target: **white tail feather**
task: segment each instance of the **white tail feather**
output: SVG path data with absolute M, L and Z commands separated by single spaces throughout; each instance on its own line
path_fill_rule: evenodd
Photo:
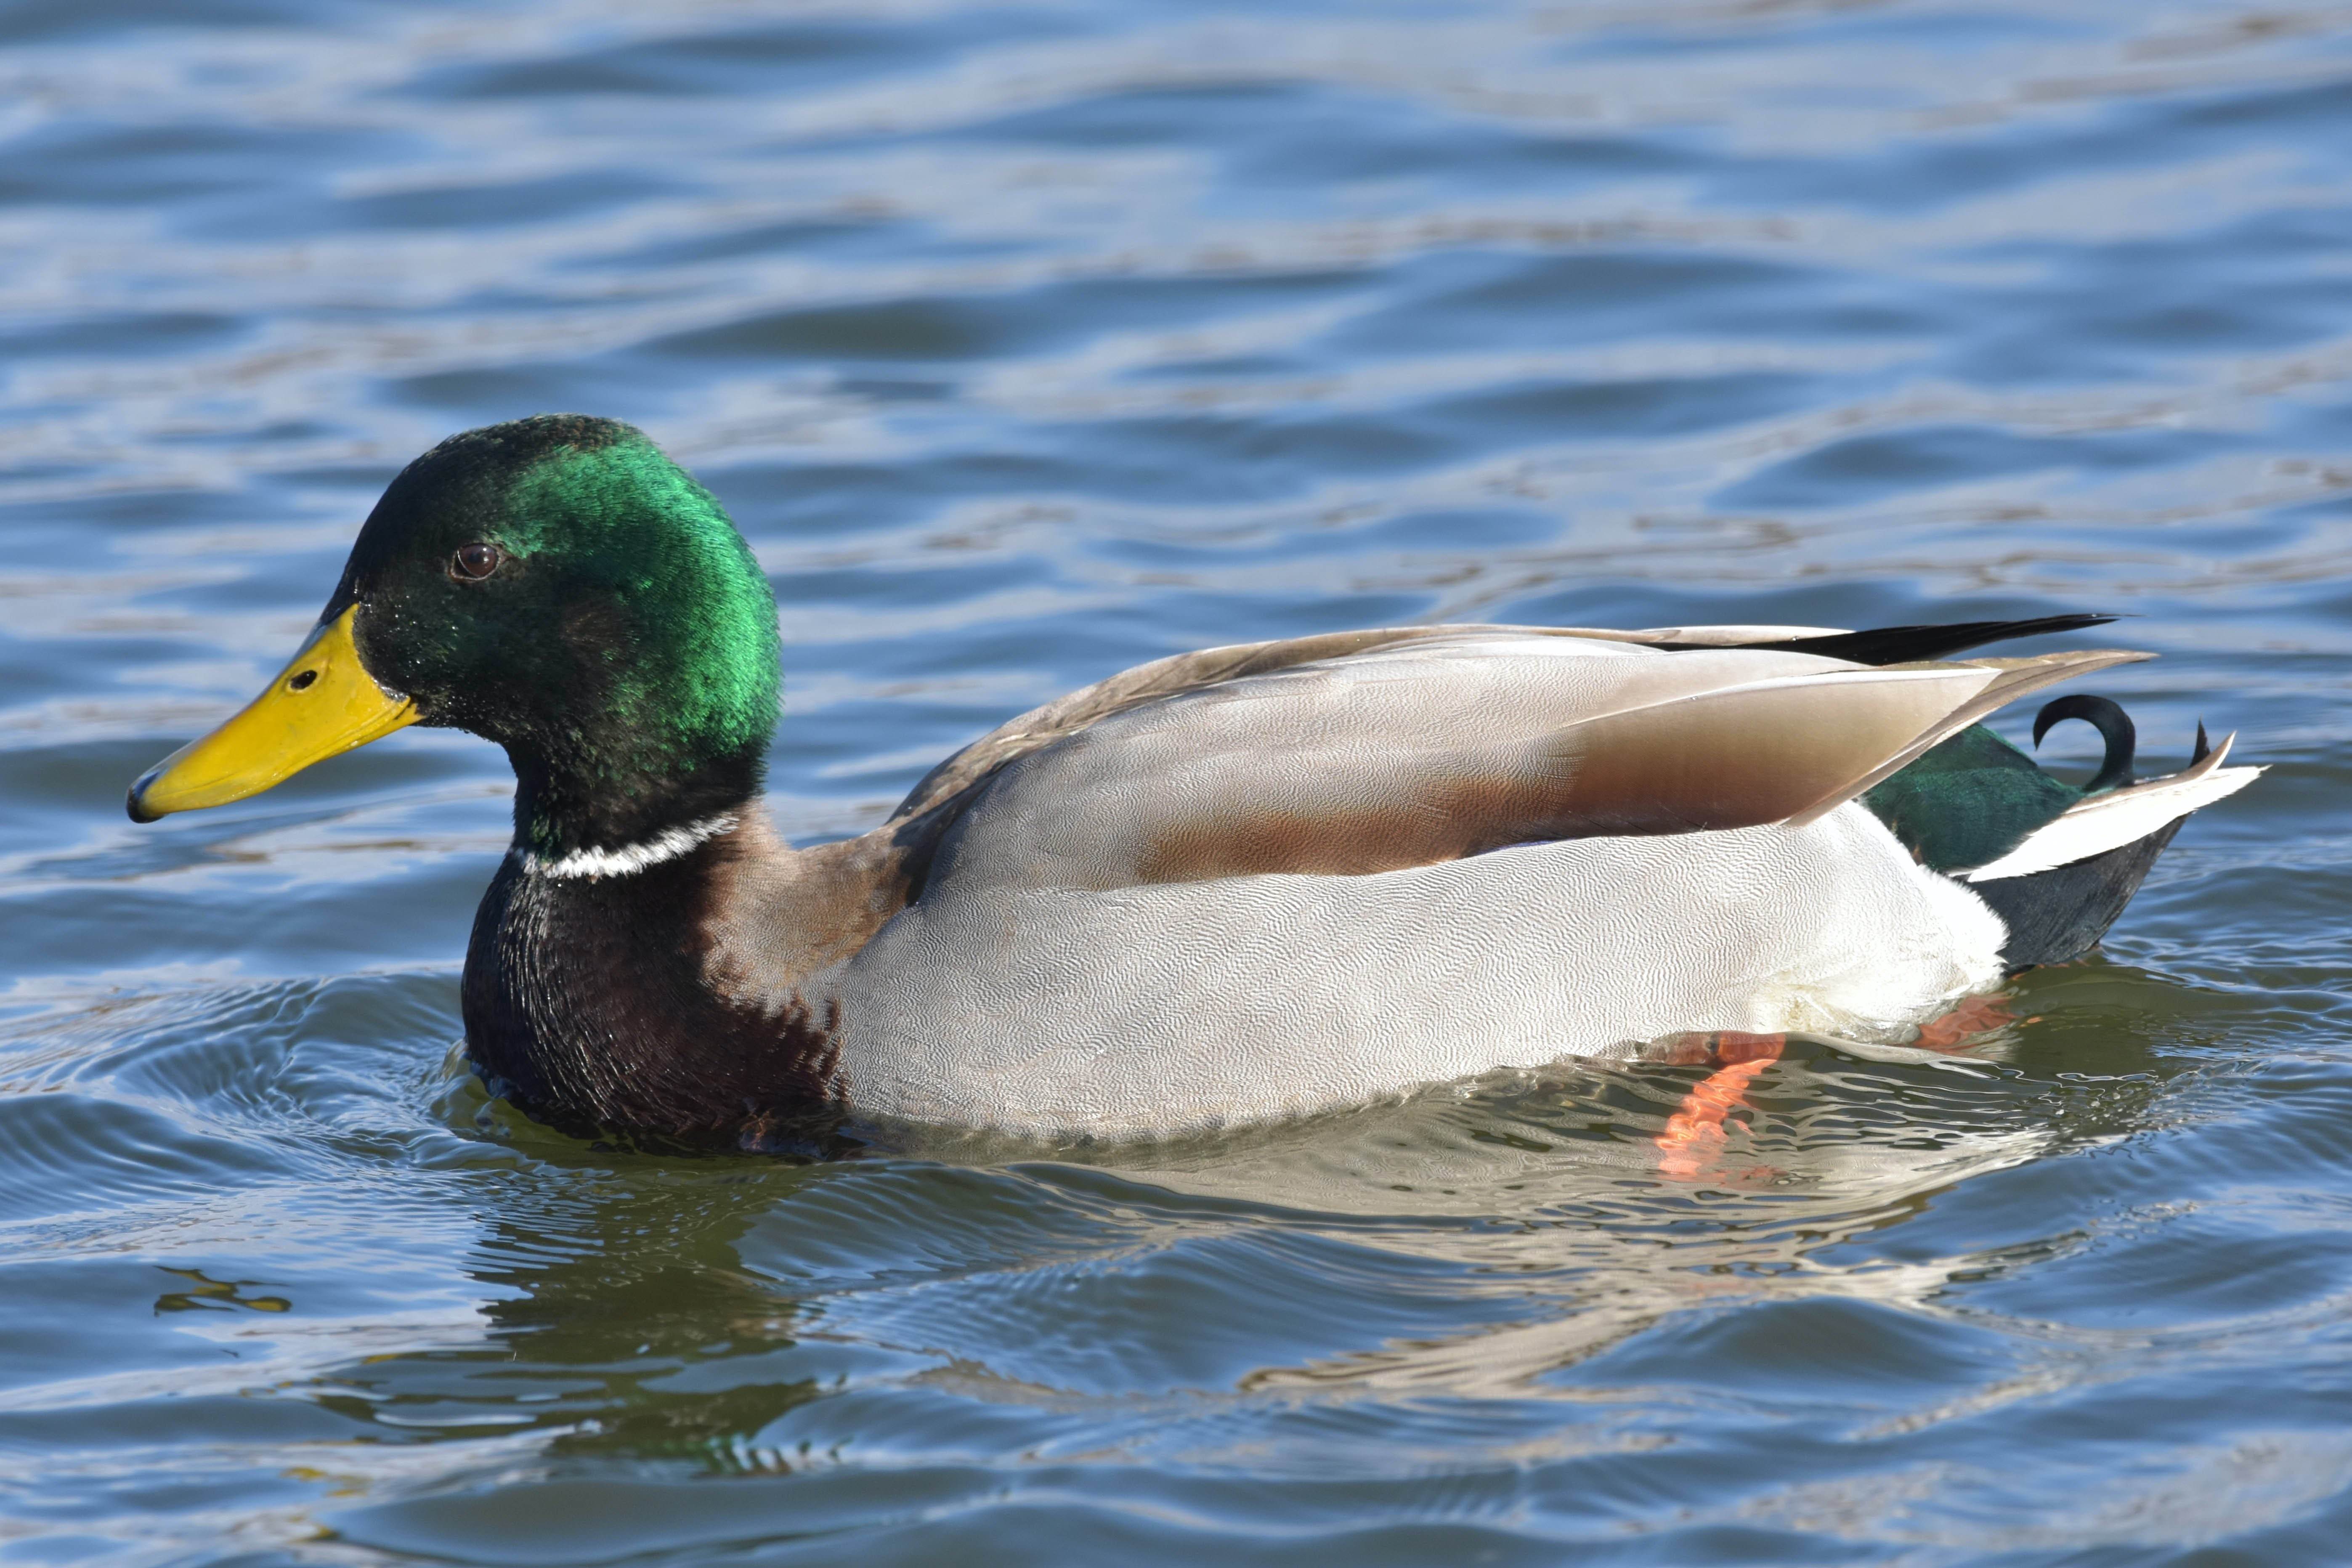
M 2132 784 L 2088 797 L 2032 834 L 2009 853 L 1990 863 L 1959 874 L 1965 881 L 1982 882 L 2030 875 L 2085 859 L 2145 837 L 2190 812 L 2232 795 L 2262 773 L 2262 766 L 2222 767 L 2235 734 L 2224 738 L 2207 757 L 2179 773 Z

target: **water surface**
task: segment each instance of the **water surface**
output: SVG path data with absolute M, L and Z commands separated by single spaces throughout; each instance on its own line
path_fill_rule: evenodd
M 23 0 L 0 11 L 0 1563 L 2334 1563 L 2352 1519 L 2352 717 L 2342 691 L 2352 563 L 2352 15 L 2319 4 L 1307 4 L 396 5 L 381 0 Z M 782 605 L 789 712 L 773 757 L 779 820 L 802 843 L 864 829 L 943 752 L 1021 709 L 1133 662 L 1197 646 L 1413 619 L 1865 624 L 2108 609 L 2158 661 L 2104 674 L 2160 769 L 2206 719 L 2273 772 L 2184 830 L 2099 957 L 2019 982 L 2012 1024 L 1957 1069 L 1804 1056 L 1759 1073 L 1701 1158 L 1661 1152 L 1701 1068 L 1563 1067 L 1220 1140 L 1105 1152 L 957 1140 L 834 1164 L 660 1158 L 561 1139 L 485 1100 L 454 1051 L 464 932 L 506 836 L 507 773 L 486 744 L 414 730 L 241 805 L 137 829 L 120 812 L 128 779 L 249 694 L 309 626 L 372 500 L 402 462 L 453 429 L 551 408 L 635 420 L 707 478 L 755 542 Z M 2087 769 L 2095 740 L 2066 725 L 2048 752 Z

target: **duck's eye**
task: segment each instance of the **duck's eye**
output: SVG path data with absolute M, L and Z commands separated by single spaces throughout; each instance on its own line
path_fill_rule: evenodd
M 450 570 L 454 576 L 467 580 L 482 580 L 496 572 L 506 557 L 500 548 L 487 542 L 476 542 L 460 545 L 453 555 Z

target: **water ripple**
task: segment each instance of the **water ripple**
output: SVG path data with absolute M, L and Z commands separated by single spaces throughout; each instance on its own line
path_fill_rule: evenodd
M 2347 1515 L 2347 1050 L 2345 630 L 2352 544 L 2352 15 L 2336 6 L 1574 0 L 1433 8 L 682 2 L 22 4 L 0 28 L 0 1447 L 9 1540 L 43 1561 L 661 1562 L 1590 1562 L 2336 1560 Z M 941 1135 L 843 1163 L 667 1159 L 560 1138 L 487 1100 L 457 1058 L 457 955 L 508 822 L 500 758 L 463 737 L 410 731 L 238 806 L 135 830 L 119 814 L 127 778 L 246 695 L 313 620 L 356 523 L 397 466 L 455 427 L 555 407 L 635 419 L 707 477 L 750 535 L 783 609 L 789 713 L 772 761 L 779 820 L 803 840 L 870 826 L 938 755 L 1032 703 L 1169 650 L 1392 620 L 1867 624 L 2103 608 L 2163 659 L 2102 678 L 2136 712 L 2149 763 L 2182 756 L 2201 717 L 2273 772 L 2171 849 L 2099 958 L 2019 980 L 2010 1026 L 1953 1071 L 1800 1052 L 1756 1079 L 1702 1152 L 1664 1157 L 1699 1071 L 1659 1066 L 1505 1075 L 1278 1129 L 1108 1152 Z

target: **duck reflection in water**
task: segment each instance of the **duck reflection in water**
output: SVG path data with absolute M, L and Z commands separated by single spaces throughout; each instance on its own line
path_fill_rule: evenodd
M 491 1216 L 467 1269 L 482 1289 L 483 1337 L 469 1346 L 366 1359 L 325 1380 L 320 1402 L 400 1439 L 480 1437 L 484 1431 L 543 1434 L 550 1454 L 684 1461 L 714 1473 L 791 1470 L 793 1458 L 759 1447 L 758 1435 L 821 1391 L 820 1380 L 793 1362 L 803 1310 L 791 1294 L 744 1268 L 742 1241 L 766 1214 L 828 1174 L 827 1170 L 765 1160 L 665 1160 L 597 1152 L 538 1134 L 538 1152 L 559 1161 Z
M 1883 1258 L 1868 1238 L 1912 1221 L 1958 1183 L 2135 1128 L 2167 1073 L 2161 1056 L 2128 1026 L 2137 1001 L 2179 986 L 2099 962 L 2025 975 L 2004 1003 L 1949 1022 L 1958 1054 L 1866 1061 L 1807 1038 L 1680 1037 L 1635 1059 L 1511 1074 L 1280 1127 L 1142 1146 L 1057 1144 L 910 1128 L 892 1147 L 827 1163 L 599 1151 L 486 1106 L 481 1120 L 529 1157 L 472 1252 L 484 1331 L 469 1344 L 349 1363 L 319 1395 L 374 1432 L 475 1438 L 502 1429 L 554 1453 L 684 1464 L 705 1474 L 784 1473 L 855 1458 L 832 1450 L 858 1420 L 824 1405 L 887 1386 L 927 1389 L 928 1440 L 951 1444 L 959 1425 L 1084 1415 L 1113 1447 L 1219 1440 L 1230 1395 L 1393 1388 L 1515 1395 L 1697 1306 L 1857 1297 L 1933 1316 L 1954 1275 L 2001 1266 L 1979 1256 Z M 1285 1321 L 1180 1308 L 1225 1299 L 1239 1268 L 1271 1304 L 1296 1289 L 1322 1303 Z M 452 1089 L 461 1121 L 478 1091 L 467 1078 Z
M 1267 1203 L 1360 1245 L 1403 1252 L 1462 1270 L 1448 1288 L 1508 1303 L 1490 1325 L 1362 1346 L 1260 1369 L 1247 1382 L 1260 1390 L 1368 1384 L 1510 1396 L 1695 1306 L 1853 1297 L 1936 1317 L 1953 1278 L 2006 1267 L 1980 1255 L 1880 1258 L 1870 1237 L 1913 1221 L 1961 1183 L 2132 1131 L 2161 1089 L 2164 1063 L 2124 1020 L 2135 999 L 2178 986 L 2098 960 L 2024 975 L 2010 994 L 1952 1019 L 1905 1060 L 1861 1060 L 1806 1037 L 1678 1038 L 1652 1046 L 1653 1059 L 1497 1076 L 1468 1092 L 1434 1091 L 1401 1106 L 1299 1129 L 1281 1149 L 1237 1142 L 1121 1174 L 1167 1190 Z
M 1705 1065 L 1715 1069 L 1689 1092 L 1656 1138 L 1659 1173 L 1676 1180 L 1769 1181 L 1779 1173 L 1771 1167 L 1757 1165 L 1734 1173 L 1719 1163 L 1726 1144 L 1726 1117 L 1745 1104 L 1743 1097 L 1756 1079 L 1787 1052 L 1791 1037 L 1785 1033 L 1761 1034 L 1725 1030 L 1678 1035 L 1643 1049 L 1642 1060 L 1678 1066 Z M 1967 998 L 1960 1005 L 1922 1025 L 1911 1050 L 1958 1055 L 1978 1037 L 2021 1021 L 2000 996 Z

